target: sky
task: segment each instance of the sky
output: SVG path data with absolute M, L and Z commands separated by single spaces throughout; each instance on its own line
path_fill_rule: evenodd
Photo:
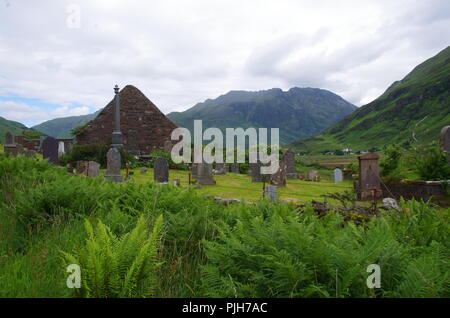
M 446 0 L 317 0 L 313 1 L 289 0 L 168 0 L 161 1 L 115 0 L 66 1 L 62 0 L 0 0 L 0 116 L 31 126 L 53 118 L 89 114 L 105 106 L 114 96 L 113 88 L 116 83 L 122 88 L 129 83 L 136 86 L 165 113 L 185 110 L 209 98 L 215 98 L 232 90 L 263 90 L 277 87 L 286 90 L 292 87 L 316 87 L 330 90 L 357 106 L 366 104 L 378 97 L 395 81 L 401 79 L 417 65 L 450 45 L 450 1 Z

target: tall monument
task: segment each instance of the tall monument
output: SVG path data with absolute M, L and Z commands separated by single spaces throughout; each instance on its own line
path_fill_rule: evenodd
M 123 137 L 121 132 L 120 123 L 120 104 L 119 89 L 118 85 L 115 85 L 114 89 L 115 93 L 114 104 L 114 130 L 112 136 L 112 147 L 115 148 L 122 148 L 123 146 Z

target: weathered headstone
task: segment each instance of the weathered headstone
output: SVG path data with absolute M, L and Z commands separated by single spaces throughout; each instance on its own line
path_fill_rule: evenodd
M 335 183 L 339 183 L 343 181 L 343 171 L 341 169 L 337 168 L 335 169 L 334 169 L 333 173 L 334 181 Z
M 298 174 L 296 173 L 295 162 L 295 155 L 289 148 L 284 155 L 284 160 L 286 163 L 286 178 L 289 179 L 296 179 L 298 178 Z
M 108 151 L 107 156 L 107 168 L 105 176 L 106 179 L 112 181 L 116 183 L 120 183 L 123 181 L 123 177 L 121 175 L 121 156 L 120 151 L 116 148 L 112 148 Z
M 166 142 L 165 140 L 164 147 L 164 151 L 167 153 L 171 153 L 172 149 L 173 146 L 172 141 L 168 140 Z
M 274 185 L 266 185 L 265 188 L 265 197 L 269 199 L 271 201 L 278 201 L 278 187 Z
M 175 178 L 174 181 L 174 186 L 176 187 L 180 187 L 181 185 L 181 180 L 179 178 Z
M 142 174 L 146 174 L 148 172 L 148 168 L 144 167 L 140 169 L 140 173 Z
M 216 182 L 213 177 L 212 164 L 204 163 L 200 163 L 198 164 L 197 165 L 197 175 L 196 179 L 199 185 L 214 185 L 217 183 Z
M 368 153 L 363 155 L 358 156 L 359 162 L 359 179 L 357 192 L 359 200 L 373 200 L 380 199 L 382 195 L 379 172 L 379 163 L 378 165 L 379 156 L 372 153 Z
M 6 132 L 5 137 L 5 145 L 13 145 L 14 143 L 13 135 L 9 132 Z
M 42 146 L 43 159 L 48 159 L 49 163 L 53 164 L 57 164 L 59 163 L 58 150 L 59 145 L 57 140 L 52 137 L 48 137 L 43 141 Z
M 90 177 L 97 177 L 99 176 L 100 168 L 100 164 L 96 162 L 93 161 L 89 161 L 87 165 L 87 171 L 86 175 Z
M 307 176 L 306 180 L 309 181 L 316 181 L 318 176 L 318 171 L 316 170 L 311 170 L 307 172 Z
M 285 187 L 286 185 L 286 178 L 287 166 L 285 161 L 283 160 L 281 161 L 279 161 L 279 167 L 277 171 L 273 174 L 271 175 L 270 180 L 271 185 L 273 185 L 279 187 Z
M 169 181 L 169 167 L 168 163 L 166 159 L 161 157 L 159 157 L 155 160 L 154 167 L 154 181 L 160 183 L 168 183 Z
M 227 172 L 227 164 L 225 163 L 216 163 L 215 170 L 215 174 L 220 175 L 225 175 Z
M 59 141 L 58 144 L 58 158 L 60 158 L 64 155 L 65 151 L 65 143 L 63 141 Z
M 232 163 L 231 166 L 231 171 L 232 173 L 236 173 L 238 174 L 240 173 L 239 164 L 240 163 Z
M 440 141 L 441 147 L 443 152 L 450 152 L 450 126 L 445 126 L 441 131 Z
M 24 145 L 24 136 L 22 135 L 18 135 L 20 136 L 15 136 L 14 139 L 14 143 L 22 145 Z
M 250 174 L 252 178 L 252 182 L 262 182 L 263 180 L 263 178 L 261 172 L 261 163 L 259 162 L 255 163 L 250 163 Z

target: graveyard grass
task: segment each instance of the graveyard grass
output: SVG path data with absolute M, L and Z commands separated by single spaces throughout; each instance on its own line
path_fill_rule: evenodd
M 248 176 L 217 176 L 218 186 L 198 189 L 152 184 L 152 174 L 142 175 L 135 169 L 134 181 L 122 184 L 106 183 L 104 179 L 69 176 L 64 168 L 20 156 L 16 159 L 0 153 L 0 297 L 300 297 L 450 297 L 450 210 L 414 201 L 400 201 L 401 211 L 381 211 L 379 216 L 370 218 L 358 226 L 334 211 L 318 217 L 310 204 L 299 208 L 293 204 L 258 201 L 253 204 L 235 204 L 225 206 L 203 198 L 207 191 L 220 188 L 223 180 L 233 179 L 237 186 L 246 183 L 257 190 L 261 184 L 250 185 Z M 83 285 L 80 291 L 67 288 L 67 265 L 81 262 L 82 268 Z M 381 289 L 368 289 L 366 267 L 378 263 L 381 267 Z M 131 262 L 138 264 L 143 271 L 128 271 L 136 285 L 127 283 L 122 268 Z M 245 198 L 244 190 L 234 190 L 229 196 Z M 170 179 L 186 177 L 185 172 L 172 172 Z M 323 181 L 317 188 L 335 185 Z

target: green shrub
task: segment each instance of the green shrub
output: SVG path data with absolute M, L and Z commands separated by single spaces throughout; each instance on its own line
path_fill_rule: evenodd
M 138 220 L 136 227 L 129 233 L 118 239 L 100 220 L 95 228 L 87 219 L 85 225 L 88 236 L 85 246 L 78 250 L 75 254 L 63 253 L 67 263 L 80 265 L 81 271 L 81 289 L 73 289 L 76 297 L 99 298 L 132 297 L 152 297 L 156 286 L 156 272 L 160 264 L 158 258 L 159 241 L 161 236 L 162 226 L 162 216 L 157 219 L 150 234 L 148 226 L 143 215 Z
M 427 147 L 423 150 L 419 152 L 416 162 L 416 170 L 420 177 L 426 180 L 437 180 L 437 181 L 450 179 L 450 166 L 445 155 L 437 144 L 433 142 L 433 144 Z
M 385 155 L 383 159 L 380 164 L 382 176 L 386 177 L 391 176 L 394 174 L 396 170 L 399 166 L 400 159 L 402 155 L 401 151 L 399 150 L 401 149 L 394 145 L 388 147 L 385 152 Z
M 86 144 L 84 145 L 74 145 L 71 151 L 67 152 L 61 157 L 60 162 L 61 165 L 73 164 L 78 161 L 94 161 L 100 164 L 102 168 L 106 168 L 107 162 L 107 154 L 111 146 L 107 144 Z M 124 149 L 120 149 L 121 156 L 122 160 L 122 167 L 125 167 L 126 162 L 130 162 L 134 163 L 136 161 L 135 157 L 127 153 Z

